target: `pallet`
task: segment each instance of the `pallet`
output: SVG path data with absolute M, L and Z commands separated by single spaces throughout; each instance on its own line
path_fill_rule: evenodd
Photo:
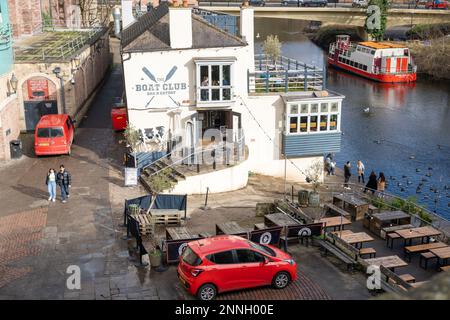
M 139 222 L 139 230 L 142 236 L 143 235 L 154 235 L 154 232 L 155 226 L 151 219 L 152 218 L 145 214 L 139 214 L 131 216 Z
M 150 217 L 153 224 L 164 225 L 180 225 L 181 223 L 182 211 L 178 210 L 169 210 L 171 209 L 163 210 L 157 210 L 153 209 L 150 213 Z

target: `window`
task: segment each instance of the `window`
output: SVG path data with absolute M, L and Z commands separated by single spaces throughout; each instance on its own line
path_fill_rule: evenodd
M 64 136 L 63 129 L 58 127 L 58 129 L 56 126 L 55 128 L 51 128 L 51 132 L 50 136 L 53 138 L 58 137 L 62 137 Z
M 200 98 L 200 101 L 209 102 L 230 101 L 232 94 L 232 88 L 231 83 L 232 79 L 231 68 L 231 64 L 215 64 L 207 65 L 201 64 L 203 65 L 198 65 L 198 81 L 199 85 L 198 94 Z
M 49 138 L 50 136 L 50 129 L 48 128 L 39 128 L 37 134 L 38 137 L 41 138 Z
M 271 256 L 275 257 L 276 255 L 276 254 L 272 249 L 265 245 L 260 244 L 249 241 L 248 242 L 253 248 L 263 252 Z
M 319 117 L 315 116 L 310 116 L 310 131 L 313 132 L 317 131 L 317 118 Z
M 309 103 L 293 104 L 287 104 L 286 134 L 303 134 L 324 132 L 331 131 L 335 131 L 339 129 L 338 123 L 339 119 L 339 102 L 335 101 L 332 101 L 307 104 Z
M 298 117 L 290 117 L 290 125 L 289 127 L 290 133 L 297 133 L 298 131 L 298 127 L 297 129 L 298 123 Z
M 202 261 L 201 260 L 195 252 L 188 246 L 184 249 L 184 250 L 182 254 L 182 258 L 184 262 L 191 266 L 196 266 L 200 265 Z
M 265 260 L 264 256 L 261 254 L 252 250 L 244 249 L 238 249 L 240 250 L 236 250 L 237 254 L 238 262 L 241 263 L 257 263 L 264 262 Z
M 329 115 L 321 115 L 320 118 L 320 131 L 325 131 L 327 130 L 328 116 Z
M 210 255 L 206 258 L 209 258 L 207 259 L 217 264 L 232 264 L 234 263 L 233 254 L 231 250 L 230 251 L 226 251 L 217 253 Z

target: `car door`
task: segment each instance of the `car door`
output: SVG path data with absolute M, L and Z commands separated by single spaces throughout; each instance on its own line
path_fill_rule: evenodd
M 228 291 L 233 290 L 239 288 L 238 284 L 238 280 L 239 276 L 235 259 L 235 255 L 233 250 L 228 250 L 215 253 L 207 256 L 207 259 L 214 263 L 209 269 L 208 274 L 209 278 L 218 286 L 219 292 Z
M 237 249 L 236 252 L 237 265 L 239 272 L 239 282 L 238 284 L 240 288 L 247 288 L 265 285 L 270 283 L 271 281 L 268 276 L 270 273 L 268 266 L 265 262 L 266 258 L 260 253 L 250 249 Z

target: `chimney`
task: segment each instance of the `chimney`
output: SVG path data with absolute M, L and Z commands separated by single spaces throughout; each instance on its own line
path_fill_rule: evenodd
M 248 1 L 244 1 L 241 7 L 240 14 L 240 28 L 241 38 L 248 43 L 249 55 L 248 60 L 249 58 L 249 71 L 254 73 L 254 9 L 248 5 Z
M 172 49 L 177 49 L 192 48 L 192 15 L 191 8 L 187 7 L 173 6 L 169 8 L 169 16 L 170 38 L 170 45 Z M 174 0 L 174 3 L 178 4 L 177 0 Z
M 123 0 L 121 1 L 122 13 L 122 28 L 124 29 L 136 21 L 133 15 L 133 1 L 131 0 Z

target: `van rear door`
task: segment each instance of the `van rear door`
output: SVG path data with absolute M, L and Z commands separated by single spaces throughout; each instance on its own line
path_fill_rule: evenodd
M 50 128 L 46 127 L 42 127 L 44 128 L 37 128 L 35 145 L 39 150 L 39 152 L 46 153 L 50 151 L 51 146 Z
M 68 148 L 67 143 L 67 138 L 64 131 L 63 127 L 51 127 L 50 129 L 51 145 L 52 152 L 59 153 L 66 153 Z

